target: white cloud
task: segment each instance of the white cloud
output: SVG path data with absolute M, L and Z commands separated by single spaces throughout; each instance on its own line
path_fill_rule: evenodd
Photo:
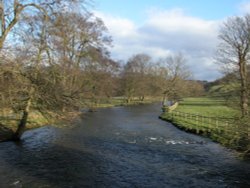
M 213 32 L 213 28 L 212 26 L 213 22 L 209 21 L 205 21 L 201 19 L 185 15 L 182 9 L 174 9 L 169 11 L 159 10 L 156 9 L 151 11 L 150 10 L 149 17 L 146 23 L 151 26 L 155 27 L 164 32 L 176 32 L 180 31 L 182 32 L 184 31 L 190 33 L 194 33 L 200 35 L 207 34 Z
M 212 62 L 213 53 L 216 48 L 217 44 L 218 22 L 206 20 L 186 15 L 182 9 L 162 10 L 156 9 L 152 9 L 147 12 L 147 16 L 144 22 L 140 25 L 136 25 L 133 21 L 119 17 L 115 17 L 98 12 L 95 14 L 102 19 L 113 37 L 114 42 L 111 51 L 112 56 L 117 59 L 127 60 L 131 55 L 138 53 L 146 53 L 155 58 L 163 57 L 176 52 L 182 52 L 187 55 L 189 60 L 188 63 L 194 73 L 194 77 L 197 79 L 207 79 L 211 80 L 217 78 L 219 74 L 217 71 L 217 67 Z
M 118 17 L 114 17 L 110 15 L 105 14 L 100 12 L 95 12 L 95 14 L 96 16 L 101 18 L 102 19 L 109 30 L 113 37 L 121 38 L 119 39 L 125 38 L 128 36 L 130 36 L 137 37 L 136 26 L 133 22 L 125 18 Z
M 241 13 L 246 14 L 246 13 L 250 13 L 250 1 L 246 1 L 242 2 L 239 6 L 239 9 Z
M 219 71 L 219 65 L 217 64 L 215 64 L 214 59 L 211 57 L 196 57 L 198 58 L 192 57 L 193 58 L 189 59 L 188 64 L 190 67 L 193 73 L 195 78 L 197 79 L 201 79 L 202 78 L 204 80 L 212 81 L 216 78 L 221 77 L 222 75 Z

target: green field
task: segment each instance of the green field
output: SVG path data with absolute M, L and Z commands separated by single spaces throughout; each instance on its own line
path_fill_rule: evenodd
M 238 150 L 244 150 L 248 149 L 249 145 L 249 125 L 241 122 L 240 117 L 240 112 L 236 109 L 227 106 L 225 101 L 223 99 L 217 98 L 201 97 L 203 98 L 186 98 L 179 102 L 178 106 L 174 111 L 168 112 L 163 113 L 160 117 L 165 120 L 170 121 L 178 127 L 186 131 L 195 133 L 203 135 L 209 137 L 213 140 L 221 143 L 222 144 Z
M 205 134 L 210 132 L 215 129 L 220 129 L 220 131 L 223 131 L 224 125 L 229 124 L 233 124 L 240 114 L 238 110 L 226 106 L 225 101 L 221 99 L 217 99 L 205 97 L 201 98 L 186 98 L 179 102 L 178 106 L 175 110 L 168 113 L 164 113 L 160 116 L 167 120 L 169 120 L 176 124 L 180 127 L 188 130 L 192 130 L 194 132 L 201 132 Z
M 240 112 L 237 110 L 227 106 L 225 100 L 219 98 L 215 98 L 204 97 L 200 98 L 186 98 L 182 101 L 180 101 L 179 105 L 176 110 L 178 111 L 206 116 L 222 118 L 231 118 L 238 117 L 240 116 Z

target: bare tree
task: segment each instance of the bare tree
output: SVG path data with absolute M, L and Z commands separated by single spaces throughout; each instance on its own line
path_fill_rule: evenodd
M 20 1 L 19 0 L 15 0 L 11 2 L 12 4 L 10 5 L 10 2 L 9 2 L 2 0 L 0 2 L 0 18 L 1 22 L 0 29 L 1 30 L 0 37 L 0 49 L 2 49 L 5 41 L 10 32 L 13 28 L 20 20 L 21 13 L 26 9 L 26 8 L 31 7 L 35 8 L 43 12 L 45 15 L 46 17 L 46 10 L 41 6 L 35 3 L 25 3 L 27 4 L 20 3 Z
M 76 12 L 77 6 L 80 7 L 87 2 L 85 2 L 85 0 L 45 0 L 47 1 L 41 0 L 0 0 L 0 50 L 2 49 L 5 41 L 7 37 L 16 25 L 22 21 L 23 19 L 23 13 L 25 13 L 26 12 L 29 16 L 33 14 L 37 10 L 43 14 L 46 19 L 52 18 L 54 14 L 54 11 L 61 10 L 68 10 L 72 7 Z
M 123 83 L 124 93 L 127 98 L 127 102 L 129 103 L 132 97 L 137 96 L 138 96 L 141 101 L 143 101 L 145 97 L 145 96 L 150 94 L 149 87 L 149 83 L 150 79 L 149 74 L 150 76 L 151 61 L 152 61 L 150 56 L 146 54 L 136 54 L 131 57 L 128 61 L 124 68 L 122 75 L 123 79 Z
M 165 86 L 163 101 L 164 102 L 167 100 L 177 100 L 181 95 L 182 89 L 183 89 L 186 82 L 184 81 L 191 78 L 191 72 L 186 64 L 186 60 L 184 56 L 180 53 L 177 54 L 169 56 L 164 59 L 161 60 L 161 63 L 166 66 L 167 71 L 167 75 L 165 84 L 164 88 Z
M 13 26 L 9 25 L 11 22 L 3 26 L 1 40 L 3 45 L 7 36 L 16 24 L 18 32 L 17 43 L 12 54 L 9 50 L 0 48 L 1 52 L 0 87 L 0 96 L 2 100 L 0 104 L 3 107 L 16 113 L 20 114 L 20 120 L 18 123 L 17 129 L 12 139 L 19 140 L 24 131 L 31 111 L 39 111 L 45 115 L 51 112 L 54 114 L 61 114 L 64 110 L 69 111 L 78 109 L 81 103 L 80 99 L 83 94 L 85 80 L 83 63 L 87 61 L 94 62 L 99 61 L 101 63 L 107 56 L 106 44 L 110 43 L 108 35 L 103 33 L 105 31 L 105 27 L 100 19 L 93 17 L 88 14 L 72 13 L 67 5 L 81 1 L 74 0 L 70 1 L 56 0 L 41 1 L 37 0 L 35 4 L 29 2 L 33 1 L 1 1 L 2 13 L 4 16 L 1 21 L 6 21 L 8 15 L 9 20 L 13 20 Z M 30 10 L 25 13 L 24 9 L 29 7 L 34 7 L 39 9 L 40 13 L 34 14 Z M 66 5 L 67 9 L 59 11 L 58 7 Z M 21 19 L 25 27 L 18 27 Z M 49 19 L 43 15 L 49 13 Z M 9 58 L 3 58 L 6 52 Z M 5 83 L 9 83 L 8 87 L 4 87 Z M 3 6 L 8 5 L 8 9 Z M 17 10 L 20 6 L 20 12 Z
M 231 72 L 237 71 L 239 76 L 240 84 L 240 104 L 242 115 L 242 117 L 249 115 L 248 108 L 248 90 L 247 86 L 248 82 L 247 77 L 247 64 L 249 63 L 250 53 L 250 15 L 246 15 L 243 17 L 231 17 L 225 22 L 221 28 L 219 36 L 220 41 L 220 45 L 218 47 L 218 54 L 217 59 L 220 64 L 225 68 Z

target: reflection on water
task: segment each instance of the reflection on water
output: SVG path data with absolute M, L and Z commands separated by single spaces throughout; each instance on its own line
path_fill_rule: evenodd
M 145 105 L 133 107 L 120 107 L 107 109 L 103 109 L 95 113 L 90 113 L 86 114 L 82 122 L 70 129 L 61 129 L 50 127 L 45 127 L 25 133 L 23 141 L 17 144 L 10 142 L 0 143 L 0 187 L 6 188 L 11 187 L 53 187 L 57 188 L 66 187 L 167 187 L 250 187 L 250 164 L 246 162 L 240 161 L 236 158 L 234 153 L 214 143 L 207 139 L 183 132 L 179 130 L 167 123 L 158 119 L 160 105 Z

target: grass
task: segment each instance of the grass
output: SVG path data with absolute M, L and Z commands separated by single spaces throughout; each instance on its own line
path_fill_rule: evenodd
M 29 116 L 26 127 L 27 127 L 27 129 L 37 128 L 49 123 L 48 121 L 40 112 L 36 111 L 32 111 L 29 115 Z M 21 117 L 20 115 L 16 115 L 13 117 L 10 116 L 9 118 L 0 119 L 0 123 L 2 127 L 3 126 L 14 131 L 17 129 L 17 125 Z
M 231 148 L 239 150 L 247 150 L 249 147 L 249 140 L 246 135 L 247 131 L 247 126 L 243 125 L 239 119 L 241 113 L 237 110 L 227 106 L 225 101 L 223 99 L 217 98 L 201 97 L 203 98 L 186 98 L 180 102 L 178 107 L 172 112 L 168 113 L 163 113 L 160 117 L 165 120 L 170 121 L 178 127 L 187 131 L 203 135 L 211 138 L 211 139 Z
M 67 126 L 72 119 L 76 118 L 77 115 L 79 115 L 79 112 L 75 112 L 64 114 L 63 113 L 60 117 L 55 114 L 52 113 L 51 116 L 47 117 L 47 118 L 43 116 L 40 112 L 36 111 L 32 111 L 29 115 L 28 121 L 26 127 L 27 129 L 31 129 L 41 127 L 45 125 L 52 124 L 61 127 Z M 130 105 L 145 104 L 150 103 L 161 100 L 159 98 L 147 97 L 146 96 L 144 101 L 141 101 L 137 98 L 136 97 L 131 100 L 131 103 L 127 104 L 124 97 L 113 97 L 113 98 L 106 99 L 108 98 L 102 99 L 98 99 L 100 100 L 96 103 L 91 102 L 91 100 L 85 100 L 82 108 L 94 108 L 94 109 L 111 107 L 118 106 Z M 4 128 L 14 131 L 17 129 L 17 126 L 20 119 L 20 113 L 19 115 L 15 114 L 10 110 L 5 110 L 5 114 L 4 112 L 0 112 L 0 131 L 1 133 L 1 128 L 6 129 Z
M 180 101 L 179 105 L 176 110 L 179 111 L 188 113 L 197 114 L 205 116 L 223 118 L 231 118 L 238 117 L 240 116 L 240 112 L 237 110 L 227 106 L 225 100 L 218 98 L 200 97 L 202 98 L 186 98 L 182 101 Z
M 161 101 L 161 98 L 159 97 L 144 97 L 146 98 L 142 101 L 137 98 L 139 97 L 135 97 L 129 102 L 131 103 L 127 103 L 125 98 L 123 97 L 114 97 L 112 98 L 108 98 L 110 99 L 105 98 L 103 99 L 99 99 L 97 103 L 90 102 L 92 101 L 90 100 L 85 100 L 84 107 L 91 108 L 102 108 L 118 106 L 136 105 L 141 104 L 146 104 L 154 102 Z

